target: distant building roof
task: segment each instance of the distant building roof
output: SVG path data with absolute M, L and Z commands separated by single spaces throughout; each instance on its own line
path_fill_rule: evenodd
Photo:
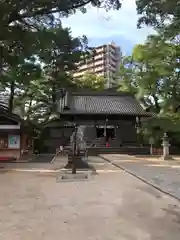
M 65 115 L 66 114 L 108 114 L 129 115 L 150 116 L 151 114 L 144 111 L 140 104 L 138 102 L 132 95 L 124 93 L 119 92 L 109 91 L 105 90 L 107 91 L 99 92 L 88 92 L 88 91 L 72 93 L 70 98 L 69 105 L 69 110 L 64 110 Z

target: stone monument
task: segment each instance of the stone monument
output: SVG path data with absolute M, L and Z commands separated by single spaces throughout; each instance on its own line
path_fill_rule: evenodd
M 65 181 L 83 180 L 87 180 L 92 176 L 96 174 L 92 174 L 86 171 L 85 174 L 83 171 L 79 172 L 77 172 L 77 168 L 79 171 L 79 166 L 83 164 L 83 166 L 87 167 L 88 165 L 82 161 L 81 151 L 85 149 L 86 147 L 84 143 L 84 126 L 80 126 L 76 125 L 73 133 L 70 140 L 70 144 L 71 146 L 68 155 L 68 161 L 68 165 L 70 165 L 71 173 L 69 171 L 65 171 L 65 172 L 60 174 L 57 179 L 58 182 Z M 70 160 L 71 158 L 71 161 L 69 161 Z
M 81 160 L 81 152 L 83 151 L 85 152 L 86 145 L 84 139 L 84 126 L 77 126 L 76 124 L 75 129 L 75 130 L 72 135 L 71 140 L 71 144 L 72 160 L 72 174 L 76 174 L 77 162 Z

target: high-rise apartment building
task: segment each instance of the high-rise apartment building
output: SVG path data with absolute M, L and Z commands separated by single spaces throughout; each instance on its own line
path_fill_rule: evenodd
M 93 49 L 93 53 L 91 57 L 86 60 L 86 62 L 83 61 L 78 63 L 78 70 L 74 73 L 74 77 L 81 77 L 87 72 L 93 73 L 99 76 L 104 76 L 107 80 L 107 86 L 105 87 L 111 87 L 113 79 L 113 77 L 117 72 L 118 71 L 122 56 L 121 52 L 120 47 L 116 46 L 114 42 L 109 43 L 111 44 L 107 44 L 96 47 Z

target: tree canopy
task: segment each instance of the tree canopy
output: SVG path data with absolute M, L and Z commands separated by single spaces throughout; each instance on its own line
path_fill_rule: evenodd
M 124 58 L 120 67 L 119 76 L 121 80 L 120 83 L 120 90 L 127 91 L 133 93 L 144 107 L 148 110 L 156 113 L 156 116 L 145 124 L 146 130 L 151 128 L 150 132 L 157 136 L 159 130 L 159 138 L 166 131 L 175 133 L 175 129 L 180 132 L 179 128 L 177 128 L 179 119 L 180 101 L 180 49 L 179 40 L 173 41 L 161 37 L 161 35 L 150 35 L 144 44 L 136 45 L 133 50 L 132 55 Z
M 145 44 L 143 45 L 138 45 L 135 47 L 131 56 L 125 58 L 123 63 L 120 68 L 120 75 L 123 80 L 121 83 L 121 87 L 136 94 L 137 98 L 147 107 L 155 107 L 155 111 L 158 112 L 161 110 L 165 111 L 165 109 L 171 111 L 175 112 L 178 106 L 179 102 L 179 97 L 180 87 L 179 83 L 180 55 L 180 48 L 178 44 L 167 42 L 159 37 L 157 36 L 149 36 Z
M 74 79 L 75 84 L 79 87 L 77 88 L 82 88 L 95 90 L 100 91 L 98 90 L 103 90 L 105 87 L 105 85 L 107 81 L 104 77 L 100 76 L 97 75 L 90 72 L 88 73 L 89 72 L 85 73 L 83 77 Z
M 16 61 L 20 52 L 25 57 L 31 56 L 32 47 L 36 47 L 37 42 L 41 43 L 42 37 L 42 30 L 53 25 L 55 21 L 59 21 L 59 18 L 74 13 L 78 8 L 85 13 L 85 8 L 87 4 L 91 4 L 97 7 L 104 7 L 107 9 L 119 9 L 121 5 L 119 0 L 106 0 L 102 1 L 96 0 L 68 0 L 64 1 L 58 0 L 34 0 L 30 1 L 26 0 L 1 0 L 0 3 L 0 26 L 1 30 L 0 37 L 1 66 L 5 64 L 10 61 Z M 32 46 L 30 50 L 29 48 L 30 44 Z
M 121 7 L 120 0 L 106 0 L 102 1 L 96 0 L 69 0 L 65 1 L 55 0 L 22 0 L 18 1 L 14 0 L 0 0 L 0 30 L 0 52 L 1 56 L 0 63 L 0 76 L 1 78 L 0 89 L 9 96 L 9 109 L 11 113 L 16 104 L 24 97 L 26 105 L 30 95 L 33 96 L 35 101 L 40 100 L 35 98 L 44 91 L 51 96 L 51 103 L 55 104 L 55 93 L 58 88 L 72 84 L 71 71 L 76 68 L 76 64 L 87 52 L 87 41 L 86 37 L 78 38 L 73 38 L 69 29 L 64 29 L 59 18 L 65 17 L 79 10 L 85 13 L 87 5 L 91 4 L 92 6 L 105 8 L 106 10 L 113 9 L 117 10 Z M 38 94 L 31 92 L 37 90 L 32 86 L 38 86 L 41 90 Z M 26 90 L 31 86 L 33 90 Z M 45 97 L 45 93 L 41 94 Z
M 152 26 L 156 29 L 160 30 L 171 38 L 173 38 L 179 35 L 180 25 L 179 26 L 180 18 L 180 14 L 179 10 L 180 6 L 180 2 L 177 0 L 170 0 L 172 1 L 164 0 L 165 1 L 159 0 L 155 0 L 157 1 L 151 0 L 136 0 L 137 10 L 138 14 L 140 14 L 140 17 L 138 22 L 138 26 L 142 26 L 143 24 L 147 25 Z
M 24 19 L 40 17 L 50 15 L 48 14 L 59 13 L 63 15 L 61 16 L 74 13 L 77 9 L 84 10 L 87 4 L 91 4 L 96 7 L 103 7 L 107 9 L 118 9 L 122 6 L 121 5 L 119 0 L 105 0 L 101 1 L 97 0 L 69 0 L 65 1 L 55 0 L 34 0 L 30 1 L 26 0 L 22 0 L 18 1 L 14 0 L 1 0 L 0 4 L 1 14 L 3 22 L 7 25 L 11 24 L 13 22 L 18 21 L 24 23 L 23 21 Z

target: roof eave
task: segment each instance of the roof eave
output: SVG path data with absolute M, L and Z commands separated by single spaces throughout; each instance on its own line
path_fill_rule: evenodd
M 80 112 L 72 111 L 70 112 L 63 112 L 59 114 L 62 115 L 113 115 L 128 116 L 134 116 L 147 117 L 151 117 L 152 115 L 153 114 L 141 113 L 143 114 L 133 113 L 135 114 L 129 113 L 112 113 L 104 112 L 100 113 L 88 112 Z

